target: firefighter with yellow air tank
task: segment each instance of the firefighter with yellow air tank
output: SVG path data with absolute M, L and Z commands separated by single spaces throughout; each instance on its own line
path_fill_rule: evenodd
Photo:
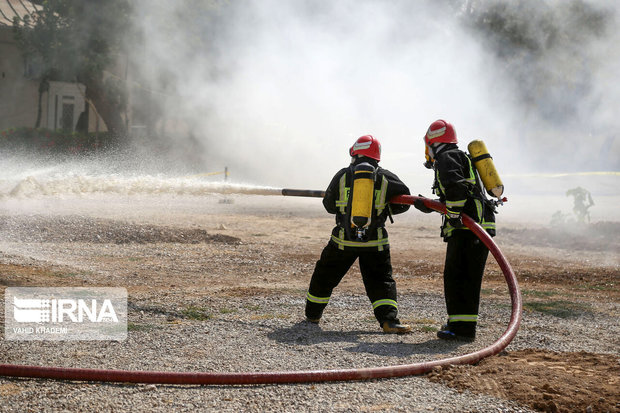
M 409 205 L 390 204 L 388 200 L 397 195 L 409 195 L 409 189 L 395 174 L 378 166 L 381 155 L 381 146 L 378 140 L 369 134 L 357 139 L 350 149 L 351 162 L 349 166 L 338 171 L 330 182 L 323 199 L 323 204 L 328 213 L 336 215 L 336 225 L 332 231 L 331 238 L 323 250 L 312 275 L 306 298 L 305 314 L 307 322 L 318 323 L 330 299 L 333 289 L 338 285 L 355 261 L 359 259 L 359 266 L 366 292 L 369 298 L 376 318 L 384 333 L 406 334 L 411 331 L 410 326 L 401 324 L 398 318 L 397 289 L 393 278 L 388 236 L 385 226 L 385 221 L 393 215 L 408 211 Z
M 434 170 L 433 191 L 445 205 L 447 211 L 443 218 L 441 234 L 447 244 L 444 271 L 444 290 L 448 319 L 437 333 L 438 338 L 448 340 L 474 341 L 476 333 L 482 279 L 489 251 L 476 235 L 463 225 L 461 218 L 463 212 L 478 223 L 492 236 L 496 234 L 495 212 L 498 201 L 489 200 L 485 193 L 485 189 L 492 195 L 498 198 L 503 194 L 503 185 L 493 165 L 492 160 L 482 141 L 473 141 L 468 148 L 470 155 L 459 149 L 456 133 L 453 125 L 443 120 L 437 120 L 430 125 L 424 137 L 426 149 L 426 167 Z M 426 213 L 433 211 L 420 200 L 416 200 L 414 207 Z

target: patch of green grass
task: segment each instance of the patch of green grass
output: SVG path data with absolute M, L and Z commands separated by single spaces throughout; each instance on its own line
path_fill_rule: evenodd
M 589 311 L 590 305 L 561 300 L 556 300 L 554 301 L 546 301 L 526 302 L 523 304 L 523 308 L 530 311 L 533 311 L 561 318 L 569 318 L 578 316 Z
M 222 314 L 225 314 L 234 313 L 238 311 L 239 310 L 235 309 L 222 308 L 218 311 Z
M 150 324 L 142 324 L 138 323 L 128 322 L 127 325 L 127 330 L 130 331 L 147 331 L 151 330 L 157 326 Z
M 189 306 L 181 311 L 181 313 L 185 318 L 193 320 L 202 321 L 208 320 L 212 318 L 212 316 L 206 308 L 193 306 Z
M 272 314 L 258 314 L 254 315 L 251 315 L 250 318 L 252 320 L 269 320 L 274 318 L 274 315 Z
M 611 284 L 602 285 L 588 284 L 584 284 L 586 285 L 581 285 L 576 288 L 583 290 L 606 291 L 613 291 L 617 288 L 615 285 Z
M 428 318 L 421 318 L 419 319 L 404 320 L 405 324 L 409 323 L 413 324 L 415 328 L 419 331 L 428 332 L 435 332 L 439 330 L 433 326 L 438 324 L 436 320 Z
M 557 295 L 557 292 L 552 291 L 548 291 L 530 290 L 524 289 L 521 291 L 523 296 L 524 296 L 541 297 L 539 298 L 554 296 L 552 295 Z

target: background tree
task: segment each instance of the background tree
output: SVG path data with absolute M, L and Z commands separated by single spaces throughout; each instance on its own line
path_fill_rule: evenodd
M 555 3 L 532 0 L 521 0 L 517 2 L 508 2 L 500 0 L 450 0 L 461 12 L 466 25 L 481 38 L 484 43 L 504 65 L 504 69 L 515 81 L 521 100 L 527 105 L 532 105 L 547 118 L 566 122 L 577 118 L 575 102 L 591 92 L 593 81 L 591 77 L 591 66 L 596 64 L 597 54 L 596 42 L 605 36 L 614 21 L 604 8 L 597 7 L 595 3 L 582 0 L 571 0 Z
M 49 81 L 79 82 L 86 86 L 85 96 L 88 101 L 93 104 L 110 132 L 121 135 L 126 134 L 127 127 L 122 115 L 127 103 L 125 83 L 105 70 L 118 63 L 119 57 L 123 55 L 123 41 L 131 32 L 130 0 L 46 0 L 40 3 L 41 9 L 20 18 L 16 18 L 13 25 L 16 37 L 26 56 L 40 64 L 39 106 L 36 127 L 40 127 L 41 109 L 41 96 L 48 88 Z

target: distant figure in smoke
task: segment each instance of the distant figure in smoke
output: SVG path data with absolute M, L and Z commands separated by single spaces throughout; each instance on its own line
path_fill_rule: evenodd
M 448 321 L 437 333 L 438 338 L 448 340 L 474 341 L 478 318 L 481 284 L 489 250 L 462 222 L 461 213 L 465 213 L 482 226 L 493 237 L 496 231 L 494 212 L 496 207 L 485 195 L 478 175 L 469 156 L 458 148 L 456 133 L 453 125 L 443 120 L 437 120 L 431 124 L 424 137 L 426 149 L 426 167 L 434 170 L 435 176 L 433 191 L 446 206 L 447 212 L 443 217 L 441 233 L 447 246 L 444 270 L 444 291 L 448 317 Z M 420 199 L 413 204 L 415 208 L 425 213 L 433 212 Z
M 586 216 L 589 223 L 590 221 L 590 215 L 588 209 L 595 204 L 594 203 L 590 192 L 585 189 L 581 187 L 577 187 L 567 191 L 565 196 L 574 196 L 574 204 L 573 211 L 575 214 L 579 223 L 584 223 Z
M 359 137 L 350 150 L 351 162 L 349 166 L 338 171 L 331 181 L 325 193 L 323 204 L 328 213 L 336 214 L 336 223 L 329 241 L 316 264 L 307 293 L 305 313 L 307 322 L 318 323 L 334 289 L 357 259 L 366 291 L 377 319 L 384 333 L 404 334 L 411 331 L 410 326 L 401 324 L 398 318 L 397 293 L 396 284 L 393 278 L 390 252 L 385 222 L 393 214 L 403 213 L 409 209 L 408 205 L 391 205 L 387 201 L 396 195 L 409 195 L 409 189 L 395 174 L 378 166 L 380 160 L 381 148 L 379 141 L 370 135 Z

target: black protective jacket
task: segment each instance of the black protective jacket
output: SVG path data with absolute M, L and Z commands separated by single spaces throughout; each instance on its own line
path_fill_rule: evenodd
M 495 206 L 486 196 L 477 172 L 473 166 L 470 157 L 458 148 L 456 144 L 446 144 L 437 151 L 433 167 L 435 171 L 435 181 L 433 187 L 434 193 L 438 195 L 441 202 L 444 202 L 449 213 L 457 214 L 465 213 L 477 222 L 492 236 L 496 234 L 495 217 Z M 442 225 L 442 235 L 445 239 L 450 237 L 455 229 L 444 217 L 444 221 Z
M 336 225 L 333 230 L 330 242 L 340 249 L 356 249 L 381 251 L 389 248 L 388 236 L 385 226 L 385 222 L 389 215 L 399 214 L 408 210 L 410 205 L 389 204 L 389 200 L 394 196 L 411 194 L 408 187 L 393 173 L 378 166 L 375 160 L 363 157 L 357 159 L 348 167 L 344 168 L 337 172 L 331 181 L 325 193 L 323 204 L 328 213 L 336 214 Z M 363 241 L 355 238 L 350 229 L 351 194 L 352 178 L 354 167 L 363 162 L 371 163 L 376 169 L 372 221 L 367 233 Z

